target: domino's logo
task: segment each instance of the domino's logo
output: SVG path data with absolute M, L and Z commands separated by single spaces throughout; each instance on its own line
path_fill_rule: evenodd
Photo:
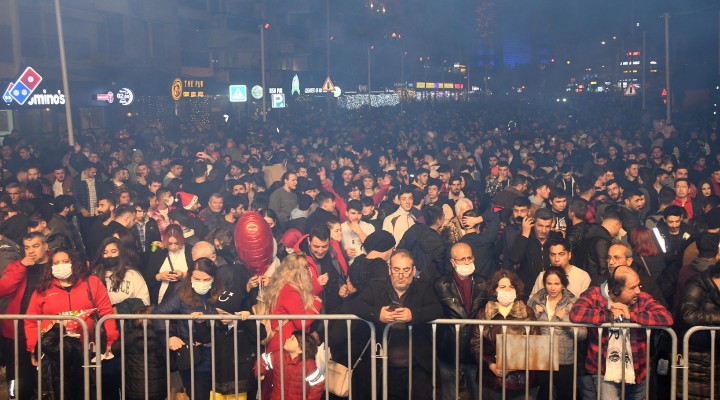
M 15 83 L 10 83 L 4 92 L 3 99 L 7 104 L 11 104 L 13 100 L 22 106 L 29 99 L 42 80 L 42 76 L 37 73 L 32 67 L 27 67 Z

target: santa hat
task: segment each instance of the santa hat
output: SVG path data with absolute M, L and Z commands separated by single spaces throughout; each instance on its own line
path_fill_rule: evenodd
M 186 210 L 191 210 L 198 202 L 198 197 L 194 194 L 183 192 L 178 192 L 176 196 L 176 201 L 180 203 L 182 207 Z

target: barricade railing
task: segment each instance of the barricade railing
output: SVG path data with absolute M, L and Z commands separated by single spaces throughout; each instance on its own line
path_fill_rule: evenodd
M 717 348 L 716 340 L 718 331 L 720 331 L 720 326 L 696 326 L 689 329 L 685 334 L 683 338 L 682 368 L 683 370 L 682 385 L 682 395 L 684 400 L 689 398 L 689 382 L 691 363 L 694 356 L 691 352 L 698 353 L 709 353 L 710 363 L 709 373 L 710 377 L 709 386 L 709 399 L 715 399 L 716 393 L 716 360 L 715 355 Z M 701 339 L 699 336 L 705 334 L 709 336 Z M 698 372 L 707 372 L 707 368 L 700 368 L 706 370 Z
M 194 343 L 193 325 L 198 321 L 207 321 L 210 325 L 210 344 L 205 346 L 210 348 L 211 392 L 216 394 L 216 329 L 225 321 L 229 321 L 227 325 L 233 327 L 233 356 L 237 355 L 238 347 L 238 323 L 244 321 L 240 315 L 231 315 L 205 314 L 194 317 L 187 315 L 165 314 L 110 314 L 100 319 L 95 330 L 95 338 L 99 342 L 101 334 L 100 326 L 107 320 L 117 320 L 120 333 L 120 353 L 125 354 L 125 321 L 141 321 L 143 330 L 144 372 L 145 398 L 149 395 L 148 364 L 148 350 L 147 333 L 149 328 L 148 323 L 163 322 L 165 344 L 170 343 L 170 323 L 188 323 L 188 344 Z M 349 395 L 352 400 L 352 376 L 354 363 L 359 360 L 353 360 L 353 350 L 363 350 L 363 347 L 352 349 L 352 322 L 368 326 L 370 351 L 366 357 L 370 363 L 371 399 L 376 400 L 377 384 L 377 375 L 376 358 L 374 352 L 376 348 L 376 332 L 374 324 L 352 315 L 251 315 L 244 320 L 254 321 L 256 338 L 255 342 L 258 398 L 263 398 L 263 378 L 259 372 L 259 367 L 263 362 L 261 339 L 264 320 L 279 321 L 280 326 L 293 321 L 299 321 L 302 332 L 302 344 L 306 341 L 306 329 L 313 321 L 322 323 L 324 334 L 324 360 L 330 360 L 329 335 L 329 321 L 345 322 L 347 336 L 347 359 Z M 280 398 L 284 400 L 286 396 L 285 391 L 285 351 L 283 345 L 288 338 L 284 336 L 283 329 L 276 328 L 279 345 Z M 102 399 L 102 364 L 101 357 L 105 349 L 96 348 L 96 373 L 97 399 Z M 310 371 L 306 371 L 306 355 L 302 352 L 302 398 L 307 400 L 307 380 L 318 377 L 309 377 Z M 167 381 L 166 390 L 169 399 L 171 394 L 170 348 L 165 346 L 165 373 Z M 122 398 L 125 399 L 126 385 L 126 357 L 120 356 Z M 195 388 L 195 353 L 190 350 L 190 386 Z M 234 395 L 238 399 L 238 365 L 235 361 L 234 380 Z M 329 385 L 325 384 L 325 398 L 330 399 Z M 191 399 L 195 399 L 194 389 L 187 393 Z M 327 371 L 321 371 L 325 376 L 319 376 L 321 380 L 327 378 Z
M 485 329 L 490 326 L 501 326 L 502 353 L 502 376 L 507 375 L 508 337 L 507 327 L 519 327 L 524 329 L 525 339 L 525 395 L 527 399 L 530 395 L 530 355 L 530 332 L 533 327 L 549 329 L 549 344 L 551 350 L 561 334 L 554 331 L 558 329 L 572 330 L 573 362 L 573 400 L 578 396 L 578 353 L 579 333 L 584 330 L 596 330 L 599 350 L 597 356 L 598 371 L 596 375 L 596 399 L 601 399 L 603 378 L 600 366 L 604 364 L 602 357 L 602 342 L 604 334 L 609 334 L 610 330 L 617 330 L 622 344 L 621 360 L 625 360 L 627 352 L 633 350 L 626 348 L 626 328 L 644 331 L 646 348 L 645 365 L 647 372 L 645 379 L 645 398 L 650 398 L 651 381 L 652 355 L 655 347 L 652 343 L 652 332 L 666 332 L 671 338 L 670 361 L 673 365 L 669 370 L 672 388 L 676 387 L 677 377 L 674 362 L 677 358 L 677 337 L 674 331 L 667 327 L 648 327 L 630 323 L 604 324 L 600 326 L 562 322 L 535 321 L 439 319 L 430 322 L 432 329 L 432 372 L 433 400 L 438 396 L 437 381 L 438 354 L 437 349 L 437 326 L 454 326 L 455 344 L 454 386 L 455 390 L 454 398 L 459 398 L 460 376 L 460 329 L 464 326 L 476 326 L 479 331 L 478 354 L 477 398 L 483 399 L 483 350 Z M 395 322 L 386 326 L 383 332 L 381 357 L 383 361 L 383 400 L 388 399 L 388 345 L 389 335 Z M 408 398 L 412 398 L 413 374 L 413 326 L 408 324 Z M 621 399 L 625 399 L 625 363 L 621 362 Z M 549 398 L 553 398 L 553 367 L 548 370 L 548 382 Z M 506 399 L 506 379 L 502 379 L 502 399 Z M 549 365 L 553 366 L 555 362 L 553 351 L 549 351 Z M 676 400 L 674 390 L 670 395 L 670 400 Z
M 484 332 L 490 326 L 501 326 L 502 344 L 502 374 L 507 373 L 508 327 L 521 327 L 525 334 L 525 377 L 529 375 L 529 334 L 532 328 L 547 328 L 551 350 L 560 337 L 559 329 L 571 330 L 573 358 L 573 399 L 576 398 L 578 386 L 578 346 L 582 330 L 596 330 L 599 341 L 612 329 L 620 329 L 621 342 L 625 344 L 625 328 L 644 331 L 647 351 L 645 363 L 648 370 L 644 389 L 646 397 L 650 398 L 650 371 L 655 365 L 651 362 L 654 346 L 651 333 L 663 331 L 671 338 L 670 358 L 671 400 L 675 400 L 677 347 L 677 337 L 672 329 L 661 327 L 646 327 L 635 324 L 606 324 L 599 326 L 561 322 L 440 319 L 429 322 L 432 336 L 432 398 L 438 398 L 438 358 L 437 341 L 438 329 L 454 328 L 454 396 L 459 399 L 461 359 L 459 340 L 462 327 L 470 326 L 480 331 L 478 347 L 478 374 L 475 378 L 478 385 L 478 398 L 482 398 L 483 376 L 483 351 Z M 376 400 L 378 379 L 377 358 L 382 359 L 382 399 L 388 398 L 388 358 L 390 335 L 394 323 L 385 326 L 380 347 L 377 342 L 375 324 L 352 315 L 292 315 L 252 316 L 246 318 L 255 326 L 255 364 L 262 364 L 261 332 L 264 320 L 285 321 L 298 321 L 301 328 L 303 344 L 306 336 L 306 329 L 311 321 L 317 321 L 323 330 L 325 360 L 330 359 L 330 339 L 336 346 L 346 340 L 349 395 L 353 399 L 352 376 L 355 363 L 364 356 L 370 364 L 370 399 Z M 164 328 L 164 338 L 166 345 L 171 337 L 170 323 L 188 323 L 188 343 L 194 343 L 193 325 L 199 321 L 207 321 L 210 326 L 210 349 L 211 391 L 216 394 L 216 328 L 223 326 L 233 327 L 233 354 L 237 356 L 238 342 L 238 324 L 243 321 L 240 315 L 161 315 L 118 314 L 103 316 L 94 326 L 95 343 L 100 343 L 102 327 L 107 320 L 118 321 L 120 355 L 125 353 L 126 321 L 140 321 L 143 329 L 144 380 L 145 398 L 149 393 L 147 332 L 151 324 L 161 323 Z M 13 320 L 15 337 L 19 337 L 19 329 L 24 329 L 22 321 L 38 321 L 38 354 L 42 354 L 42 321 L 75 321 L 80 328 L 83 349 L 89 348 L 90 337 L 85 321 L 75 316 L 41 315 L 1 315 L 0 319 Z M 94 364 L 91 364 L 89 351 L 83 351 L 84 399 L 89 400 L 92 392 L 89 366 L 96 369 L 95 386 L 98 400 L 102 398 L 102 356 L 106 349 L 95 346 Z M 720 327 L 695 327 L 688 331 L 683 342 L 683 354 L 687 363 L 690 337 L 699 331 L 708 330 L 711 337 L 711 362 L 714 368 L 715 336 Z M 413 398 L 413 334 L 419 326 L 408 325 L 408 398 Z M 64 326 L 60 324 L 59 353 L 60 399 L 64 399 Z M 29 384 L 26 376 L 20 376 L 18 355 L 25 352 L 25 343 L 14 342 L 16 388 Z M 167 396 L 171 396 L 170 375 L 170 349 L 165 346 L 165 371 Z M 330 338 L 330 322 L 345 325 L 346 338 Z M 353 342 L 353 324 L 357 324 L 368 333 L 361 345 Z M 279 362 L 280 398 L 285 400 L 285 363 Z M 286 334 L 280 329 L 275 333 L 278 337 L 280 360 L 284 360 Z M 121 387 L 124 400 L 126 389 L 126 357 L 121 357 Z M 39 357 L 37 388 L 39 393 L 43 392 L 42 363 L 48 360 Z M 190 386 L 195 387 L 195 366 L 194 353 L 190 351 Z M 686 367 L 683 373 L 683 399 L 687 399 L 688 371 Z M 305 369 L 306 354 L 302 353 L 302 382 L 305 383 L 310 372 Z M 234 380 L 234 395 L 238 397 L 238 367 L 235 361 Z M 554 370 L 547 371 L 549 393 L 553 392 Z M 256 378 L 258 394 L 262 397 L 262 378 L 259 373 Z M 711 368 L 711 399 L 714 395 L 715 369 Z M 549 365 L 555 364 L 554 351 L 549 351 Z M 529 380 L 525 378 L 525 395 L 531 391 Z M 308 398 L 307 385 L 303 384 L 303 399 Z M 329 385 L 325 385 L 325 399 L 330 398 Z M 502 379 L 502 398 L 505 399 L 505 380 Z M 622 360 L 630 349 L 622 348 Z M 599 351 L 597 365 L 604 364 Z M 603 378 L 599 371 L 595 377 L 599 383 Z M 599 384 L 596 395 L 599 400 L 602 395 Z M 622 378 L 622 399 L 625 393 L 625 384 Z M 191 390 L 188 394 L 194 400 L 194 394 Z
M 55 394 L 55 398 L 65 400 L 65 345 L 67 330 L 64 323 L 71 321 L 76 323 L 80 331 L 80 343 L 83 350 L 83 381 L 84 391 L 83 395 L 85 400 L 90 400 L 90 384 L 89 331 L 85 320 L 77 316 L 63 315 L 30 315 L 6 314 L 0 316 L 0 320 L 12 320 L 14 337 L 13 355 L 14 373 L 14 390 L 17 399 L 23 388 L 31 383 L 32 377 L 25 374 L 21 375 L 20 358 L 29 356 L 26 350 L 26 343 L 21 343 L 16 339 L 20 337 L 20 329 L 25 329 L 25 324 L 28 320 L 37 324 L 37 349 L 36 353 L 37 369 L 37 380 L 35 383 L 39 399 L 44 391 L 51 388 L 44 387 L 43 363 L 55 362 L 49 358 L 44 357 L 43 344 L 43 321 L 63 322 L 58 324 L 58 336 L 59 392 Z

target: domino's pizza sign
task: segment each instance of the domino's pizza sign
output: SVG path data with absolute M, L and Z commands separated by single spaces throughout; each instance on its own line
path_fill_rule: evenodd
M 65 105 L 65 95 L 59 90 L 55 93 L 48 93 L 47 90 L 43 90 L 42 93 L 34 93 L 42 81 L 43 77 L 31 67 L 27 67 L 17 80 L 18 81 L 9 83 L 3 95 L 3 100 L 9 105 L 15 102 L 21 105 Z

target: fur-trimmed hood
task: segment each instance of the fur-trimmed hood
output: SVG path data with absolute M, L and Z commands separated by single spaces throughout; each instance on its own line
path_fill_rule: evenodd
M 512 319 L 524 320 L 528 318 L 528 314 L 527 307 L 522 300 L 515 300 L 509 313 L 507 318 Z M 485 319 L 490 320 L 494 319 L 499 313 L 499 302 L 492 300 L 487 303 L 485 310 Z

